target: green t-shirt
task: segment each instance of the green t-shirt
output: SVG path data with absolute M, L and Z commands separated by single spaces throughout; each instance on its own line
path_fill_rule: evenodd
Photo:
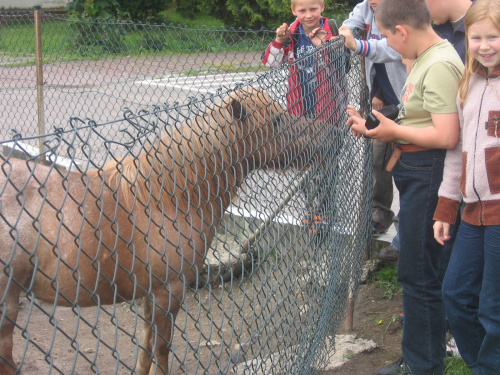
M 431 113 L 447 114 L 457 112 L 456 101 L 459 81 L 463 73 L 464 66 L 458 54 L 453 47 L 446 39 L 431 46 L 414 61 L 411 71 L 407 78 L 403 90 L 402 101 L 403 105 L 400 124 L 404 126 L 425 127 L 432 125 Z M 409 143 L 404 141 L 400 143 Z

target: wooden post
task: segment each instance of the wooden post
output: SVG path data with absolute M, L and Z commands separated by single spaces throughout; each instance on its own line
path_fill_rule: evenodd
M 43 77 L 43 56 L 42 47 L 41 6 L 37 4 L 34 8 L 35 43 L 36 63 L 36 77 L 37 99 L 38 128 L 39 140 L 39 152 L 41 156 L 44 151 L 43 139 L 41 136 L 45 134 L 44 117 L 44 111 L 43 84 L 44 86 Z

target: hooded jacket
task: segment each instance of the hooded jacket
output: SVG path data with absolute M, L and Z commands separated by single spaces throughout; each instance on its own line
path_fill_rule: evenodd
M 382 35 L 376 24 L 373 11 L 368 0 L 362 2 L 357 4 L 349 16 L 342 24 L 352 30 L 356 29 L 360 29 L 366 32 L 366 40 L 356 40 L 357 46 L 354 53 L 365 57 L 365 67 L 368 86 L 371 92 L 375 76 L 375 70 L 374 63 L 384 63 L 390 83 L 397 97 L 401 99 L 401 92 L 404 86 L 407 75 L 405 66 L 401 63 L 401 55 L 393 49 L 387 45 L 387 40 Z
M 462 108 L 458 102 L 460 125 L 460 140 L 457 146 L 452 150 L 447 150 L 443 179 L 438 193 L 439 199 L 433 219 L 454 224 L 462 198 L 465 204 L 461 219 L 472 225 L 500 225 L 500 99 L 500 68 L 496 68 L 489 76 L 485 70 L 471 76 L 466 100 Z

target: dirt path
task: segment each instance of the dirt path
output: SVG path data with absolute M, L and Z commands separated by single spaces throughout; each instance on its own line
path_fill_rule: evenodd
M 401 345 L 402 325 L 396 319 L 402 311 L 402 301 L 401 294 L 396 295 L 391 299 L 384 298 L 384 289 L 380 288 L 374 283 L 360 285 L 359 293 L 354 313 L 354 329 L 353 333 L 364 339 L 373 340 L 379 346 L 374 350 L 354 355 L 342 367 L 335 370 L 323 372 L 322 375 L 370 375 L 375 374 L 377 369 L 395 361 L 401 356 Z M 343 327 L 338 333 L 347 333 Z

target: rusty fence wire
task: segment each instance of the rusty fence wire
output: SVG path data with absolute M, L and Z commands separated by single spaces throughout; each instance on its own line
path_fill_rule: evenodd
M 2 136 L 0 166 L 0 374 L 123 374 L 316 374 L 325 369 L 335 350 L 335 335 L 345 316 L 348 299 L 355 295 L 360 280 L 365 251 L 371 247 L 371 147 L 370 140 L 354 138 L 346 126 L 345 106 L 350 102 L 364 114 L 368 108 L 362 59 L 346 54 L 341 40 L 334 40 L 317 49 L 311 56 L 319 72 L 317 100 L 324 100 L 324 111 L 307 117 L 286 109 L 298 104 L 287 100 L 289 74 L 301 61 L 272 70 L 247 71 L 245 76 L 224 76 L 219 83 L 202 65 L 216 60 L 211 53 L 186 55 L 176 70 L 195 69 L 197 58 L 203 57 L 196 77 L 203 83 L 189 91 L 157 85 L 148 96 L 145 90 L 133 95 L 141 105 L 125 109 L 121 100 L 108 107 L 102 100 L 104 77 L 70 92 L 51 106 L 54 118 L 42 136 L 32 132 L 36 117 L 27 120 L 11 109 L 6 113 L 19 127 Z M 110 92 L 120 98 L 119 90 L 132 91 L 138 77 L 137 71 L 119 75 L 122 85 Z M 75 63 L 53 63 L 58 66 L 82 64 L 73 78 L 77 87 L 86 63 L 100 63 L 92 60 Z M 11 93 L 18 89 L 18 102 L 31 91 L 7 86 Z M 241 60 L 224 51 L 222 57 L 239 66 Z M 166 54 L 157 60 L 164 70 L 169 59 Z M 140 69 L 134 61 L 129 68 Z

